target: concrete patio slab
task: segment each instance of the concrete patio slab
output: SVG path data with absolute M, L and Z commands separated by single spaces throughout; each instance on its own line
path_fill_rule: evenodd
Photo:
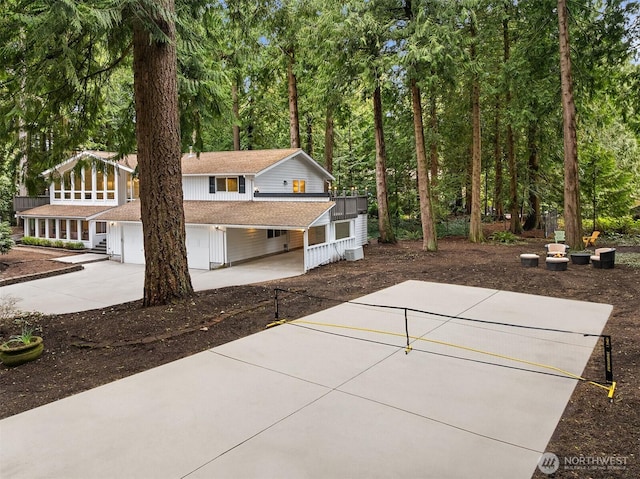
M 405 329 L 404 314 L 363 305 L 343 304 L 193 356 L 0 421 L 0 478 L 207 478 L 272 477 L 319 478 L 425 477 L 442 478 L 531 478 L 577 381 L 544 366 L 558 362 L 572 374 L 581 374 L 598 339 L 594 337 L 473 322 L 440 316 L 434 313 L 505 323 L 509 322 L 600 334 L 612 310 L 611 306 L 460 286 L 410 281 L 361 298 L 360 302 L 411 307 L 432 313 L 414 313 L 408 316 L 413 349 L 405 354 L 406 338 L 384 333 Z M 520 363 L 490 354 L 509 348 L 515 342 Z M 607 392 L 594 387 L 594 398 Z

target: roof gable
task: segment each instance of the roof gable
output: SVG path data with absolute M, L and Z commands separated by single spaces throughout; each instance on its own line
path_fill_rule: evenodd
M 47 176 L 61 169 L 66 169 L 63 167 L 79 161 L 87 159 L 90 161 L 100 161 L 104 163 L 114 165 L 129 172 L 133 172 L 137 166 L 137 156 L 134 154 L 127 155 L 119 159 L 117 153 L 89 150 L 85 150 L 62 162 L 52 168 L 46 170 L 41 173 L 41 176 Z
M 320 174 L 328 179 L 333 179 L 332 175 L 302 150 L 298 148 L 290 149 L 256 150 L 225 151 L 219 152 L 204 152 L 199 155 L 189 154 L 182 157 L 182 175 L 259 175 L 281 163 L 295 157 L 302 159 L 317 169 Z

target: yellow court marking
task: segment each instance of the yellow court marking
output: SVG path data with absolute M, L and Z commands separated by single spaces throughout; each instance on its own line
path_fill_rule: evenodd
M 406 338 L 416 341 L 421 341 L 450 347 L 506 360 L 550 370 L 560 373 L 577 380 L 586 382 L 590 384 L 608 391 L 608 397 L 611 399 L 614 393 L 616 383 L 614 381 L 611 386 L 603 385 L 580 376 L 560 368 L 554 366 L 491 352 L 471 347 L 439 340 L 413 336 L 402 333 L 366 328 L 329 323 L 317 322 L 300 319 L 288 321 L 284 319 L 270 324 L 268 327 L 279 324 L 300 324 L 343 329 L 363 332 L 367 332 L 391 336 Z M 407 354 L 411 349 L 409 345 L 406 349 Z

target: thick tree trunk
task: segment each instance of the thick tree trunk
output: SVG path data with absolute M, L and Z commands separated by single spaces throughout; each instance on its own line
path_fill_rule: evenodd
M 539 180 L 539 158 L 536 138 L 537 132 L 537 123 L 532 121 L 529 125 L 527 134 L 528 152 L 528 165 L 530 181 L 529 192 L 529 206 L 527 218 L 523 228 L 528 231 L 540 228 L 540 199 L 537 193 Z
M 421 220 L 423 236 L 423 249 L 427 251 L 437 251 L 437 238 L 433 218 L 430 187 L 424 136 L 424 129 L 422 115 L 421 93 L 419 88 L 415 79 L 411 79 L 411 86 L 412 104 L 413 110 L 414 128 L 417 162 L 417 170 Z
M 389 211 L 387 185 L 386 160 L 386 149 L 383 130 L 383 120 L 381 94 L 381 89 L 379 85 L 375 88 L 373 97 L 374 117 L 374 126 L 376 149 L 376 187 L 378 207 L 378 224 L 380 237 L 380 241 L 384 243 L 396 243 L 395 235 L 391 224 Z
M 235 151 L 239 151 L 241 149 L 240 136 L 240 120 L 239 109 L 238 88 L 237 81 L 235 78 L 232 84 L 232 102 L 233 124 L 232 128 L 233 134 L 233 147 Z
M 572 248 L 582 249 L 582 229 L 579 182 L 576 122 L 576 113 L 573 92 L 570 51 L 566 0 L 558 0 L 559 40 L 562 99 L 563 115 L 564 157 L 564 215 L 566 243 Z
M 191 295 L 193 291 L 187 263 L 182 187 L 181 160 L 181 145 L 179 124 L 175 32 L 175 25 L 163 17 L 153 19 L 161 30 L 170 40 L 165 42 L 151 38 L 140 21 L 134 22 L 134 88 L 135 92 L 137 152 L 140 183 L 141 218 L 143 229 L 145 260 L 144 306 L 164 304 Z M 174 10 L 173 0 L 160 0 L 160 5 L 170 11 Z
M 334 127 L 333 110 L 331 106 L 327 106 L 326 114 L 324 146 L 324 153 L 325 167 L 331 174 L 333 171 L 333 162 L 334 140 Z
M 495 178 L 494 181 L 494 208 L 493 215 L 496 220 L 501 221 L 504 217 L 503 192 L 503 178 L 502 155 L 502 145 L 501 124 L 500 117 L 501 113 L 500 96 L 499 96 L 496 104 L 494 128 L 495 132 L 494 149 Z
M 481 138 L 480 111 L 480 87 L 477 73 L 473 73 L 472 86 L 472 163 L 471 190 L 471 214 L 469 236 L 470 242 L 480 242 L 484 239 L 482 230 L 481 215 Z M 476 58 L 476 28 L 473 20 L 471 23 L 471 63 L 475 62 Z
M 295 61 L 293 52 L 289 52 L 289 59 L 287 75 L 288 79 L 288 91 L 289 113 L 290 135 L 290 144 L 291 148 L 300 148 L 301 142 L 300 137 L 298 105 L 297 81 L 293 70 L 293 66 Z

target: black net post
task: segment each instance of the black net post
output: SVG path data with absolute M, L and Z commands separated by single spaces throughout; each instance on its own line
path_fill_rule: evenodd
M 275 288 L 274 291 L 275 292 L 274 299 L 274 317 L 277 322 L 279 319 L 279 311 L 278 292 L 278 288 Z
M 605 362 L 605 371 L 606 381 L 613 383 L 612 355 L 611 335 L 604 335 L 603 338 Z

